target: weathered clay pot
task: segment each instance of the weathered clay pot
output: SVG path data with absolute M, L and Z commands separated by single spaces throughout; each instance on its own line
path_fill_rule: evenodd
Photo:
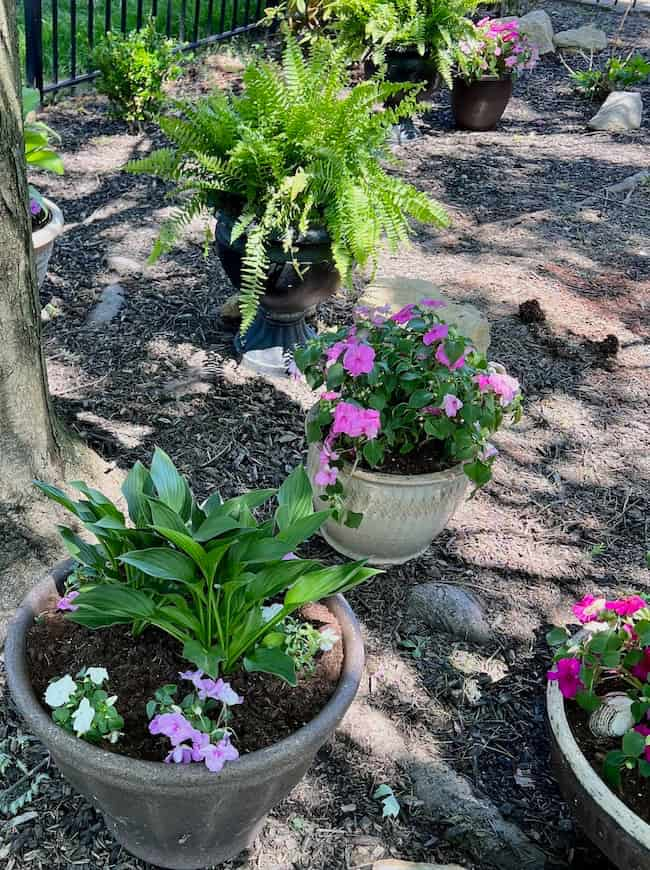
M 358 624 L 344 597 L 337 595 L 324 602 L 340 622 L 345 653 L 342 675 L 333 697 L 315 718 L 292 735 L 267 748 L 245 755 L 215 775 L 200 765 L 167 765 L 161 762 L 137 761 L 88 744 L 57 726 L 41 706 L 30 683 L 25 652 L 27 632 L 36 615 L 51 605 L 55 589 L 51 575 L 28 595 L 9 626 L 5 655 L 8 683 L 14 700 L 32 733 L 42 740 L 64 777 L 103 813 L 107 826 L 118 841 L 133 854 L 162 868 L 201 868 L 228 860 L 250 845 L 263 826 L 267 812 L 284 799 L 305 774 L 320 747 L 331 736 L 353 700 L 360 681 L 364 662 L 363 644 Z
M 370 565 L 401 564 L 423 553 L 442 530 L 464 500 L 470 482 L 460 464 L 446 471 L 416 475 L 401 475 L 371 472 L 347 467 L 341 471 L 339 477 L 345 489 L 345 505 L 348 510 L 364 514 L 361 524 L 356 530 L 329 519 L 321 528 L 321 534 L 336 551 L 353 559 L 367 559 Z M 319 488 L 313 483 L 318 467 L 319 446 L 311 443 L 308 454 L 307 469 L 315 492 L 314 503 L 317 510 L 327 508 L 328 504 L 317 495 Z
M 646 870 L 650 865 L 650 826 L 621 801 L 592 767 L 575 740 L 565 713 L 564 700 L 556 682 L 549 682 L 547 689 L 547 712 L 551 736 L 552 758 L 556 777 L 564 797 L 582 828 L 587 835 L 615 866 L 625 870 Z
M 486 76 L 479 80 L 469 83 L 460 78 L 454 79 L 452 94 L 452 109 L 456 123 L 459 128 L 474 131 L 485 131 L 494 129 L 497 125 L 504 113 L 512 94 L 512 81 L 510 77 L 501 79 Z
M 56 204 L 50 200 L 44 198 L 43 200 L 50 214 L 50 219 L 46 225 L 31 233 L 34 252 L 38 286 L 42 286 L 45 279 L 55 240 L 62 233 L 64 226 L 64 220 L 62 212 Z

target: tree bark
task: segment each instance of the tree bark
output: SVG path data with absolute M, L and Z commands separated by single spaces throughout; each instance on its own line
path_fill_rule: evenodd
M 9 502 L 27 493 L 32 477 L 53 477 L 62 469 L 62 457 L 48 391 L 46 368 L 40 340 L 40 305 L 33 258 L 22 128 L 22 105 L 15 0 L 0 0 L 0 501 Z

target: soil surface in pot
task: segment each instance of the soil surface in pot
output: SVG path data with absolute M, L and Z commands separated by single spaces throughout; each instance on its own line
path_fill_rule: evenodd
M 565 703 L 566 715 L 576 742 L 598 776 L 602 778 L 602 772 L 603 762 L 607 753 L 614 749 L 620 749 L 621 739 L 603 740 L 597 738 L 591 733 L 588 723 L 589 715 L 581 708 L 576 703 Z M 641 778 L 637 773 L 628 771 L 622 774 L 622 782 L 620 790 L 608 784 L 610 789 L 637 815 L 647 823 L 650 823 L 650 780 Z
M 417 475 L 430 474 L 447 470 L 453 467 L 457 463 L 450 463 L 449 459 L 441 454 L 439 441 L 430 441 L 407 454 L 402 455 L 398 453 L 387 455 L 384 462 L 381 466 L 371 467 L 363 458 L 359 461 L 358 468 L 373 473 L 380 473 L 400 475 Z
M 150 629 L 134 640 L 128 626 L 116 626 L 108 629 L 93 631 L 67 620 L 59 613 L 48 611 L 29 631 L 27 649 L 31 680 L 37 697 L 42 698 L 50 681 L 66 674 L 76 675 L 83 667 L 104 666 L 110 675 L 109 691 L 118 696 L 116 707 L 125 720 L 124 735 L 117 746 L 101 743 L 102 748 L 140 760 L 161 761 L 169 749 L 168 739 L 149 734 L 145 706 L 160 686 L 171 683 L 179 685 L 179 699 L 191 688 L 191 684 L 179 678 L 179 672 L 191 667 L 181 656 L 178 642 L 159 631 Z M 340 640 L 332 650 L 319 655 L 313 675 L 302 674 L 295 689 L 270 674 L 240 672 L 228 678 L 234 688 L 245 699 L 243 704 L 232 707 L 231 727 L 235 736 L 233 741 L 242 754 L 267 747 L 292 734 L 315 717 L 331 697 L 339 680 L 343 659 L 343 649 Z M 341 637 L 341 630 L 335 618 L 324 605 L 310 605 L 302 610 L 302 617 L 317 626 L 330 625 Z
M 31 215 L 31 227 L 33 233 L 45 227 L 50 221 L 52 216 L 50 212 L 46 210 L 42 210 L 36 215 Z

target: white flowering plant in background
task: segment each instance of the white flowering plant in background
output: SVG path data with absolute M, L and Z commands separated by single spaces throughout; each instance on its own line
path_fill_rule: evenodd
M 50 682 L 45 693 L 45 702 L 53 710 L 52 717 L 57 724 L 81 738 L 93 743 L 99 743 L 104 740 L 115 743 L 119 740 L 125 722 L 115 707 L 116 695 L 110 696 L 103 686 L 109 679 L 107 670 L 102 667 L 89 667 L 81 670 L 74 679 L 68 674 Z

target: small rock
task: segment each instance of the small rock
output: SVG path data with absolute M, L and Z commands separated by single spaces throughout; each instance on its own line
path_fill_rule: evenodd
M 92 324 L 108 323 L 116 317 L 125 301 L 125 289 L 119 284 L 113 284 L 108 286 L 102 291 L 99 303 L 93 307 L 87 319 L 87 323 Z
M 546 316 L 537 299 L 529 299 L 519 305 L 519 316 L 523 323 L 528 324 L 538 322 L 542 322 L 546 320 Z
M 229 320 L 241 320 L 241 314 L 239 306 L 239 293 L 234 293 L 225 300 L 220 307 L 219 312 L 222 318 Z
M 595 51 L 604 50 L 607 46 L 607 37 L 605 32 L 597 28 L 593 25 L 586 25 L 581 27 L 560 32 L 554 35 L 555 47 L 572 50 L 577 49 L 585 51 Z
M 458 864 L 446 864 L 414 862 L 396 859 L 383 859 L 373 864 L 372 870 L 466 870 Z
M 606 357 L 616 356 L 618 353 L 620 345 L 619 341 L 616 335 L 612 334 L 608 334 L 601 342 L 595 342 L 596 348 Z
M 609 95 L 595 116 L 589 120 L 588 125 L 591 129 L 618 132 L 639 129 L 641 125 L 642 113 L 642 101 L 640 93 L 634 92 L 615 91 Z
M 519 30 L 529 38 L 531 42 L 537 45 L 540 55 L 553 52 L 555 51 L 554 34 L 552 22 L 550 17 L 546 11 L 539 9 L 530 12 L 523 16 L 519 20 Z
M 109 255 L 106 259 L 106 265 L 107 269 L 123 277 L 143 274 L 145 267 L 144 263 L 131 257 L 122 255 Z
M 426 623 L 431 629 L 444 631 L 454 636 L 481 644 L 488 642 L 491 635 L 490 628 L 482 609 L 477 600 L 462 588 L 447 584 L 427 583 L 415 587 L 410 596 L 408 604 L 407 617 Z

